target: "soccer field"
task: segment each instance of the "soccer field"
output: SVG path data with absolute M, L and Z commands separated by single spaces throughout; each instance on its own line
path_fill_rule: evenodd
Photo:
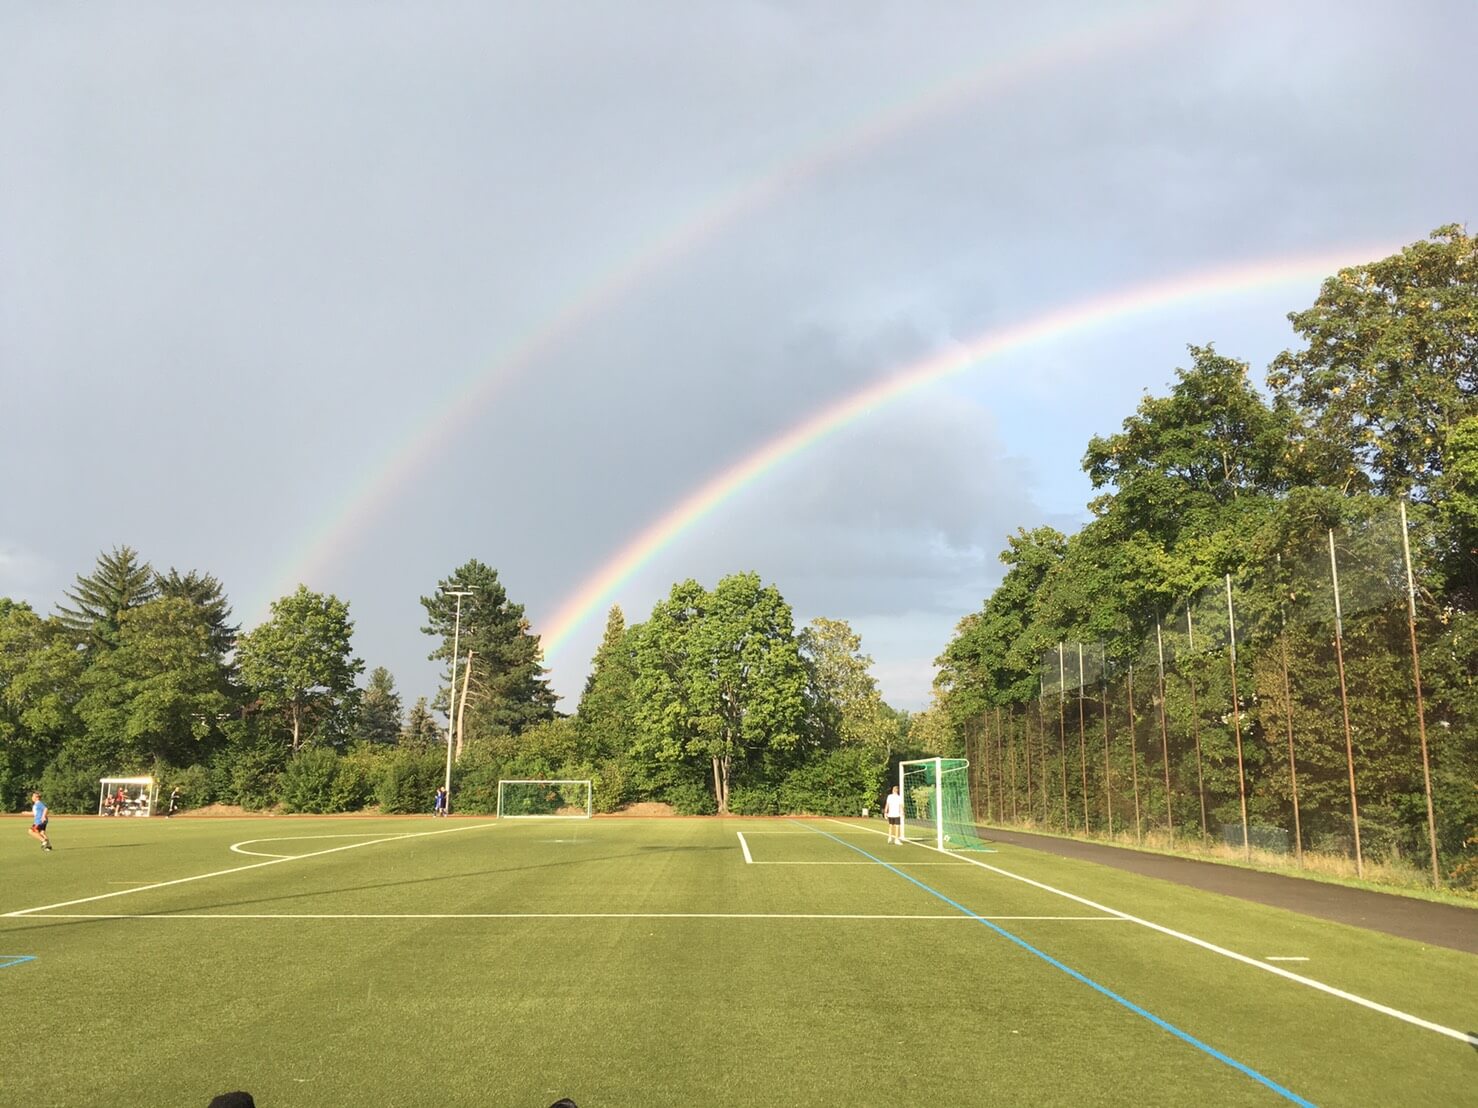
M 1454 1104 L 1472 1100 L 1478 1064 L 1478 958 L 1019 848 L 952 857 L 917 845 L 889 846 L 877 821 L 705 819 L 528 821 L 386 819 L 74 820 L 53 823 L 54 853 L 45 855 L 10 822 L 0 903 L 0 993 L 5 1005 L 3 1105 L 201 1105 L 224 1090 L 247 1088 L 263 1108 L 315 1105 L 546 1105 L 566 1095 L 585 1108 L 616 1105 L 1270 1104 Z

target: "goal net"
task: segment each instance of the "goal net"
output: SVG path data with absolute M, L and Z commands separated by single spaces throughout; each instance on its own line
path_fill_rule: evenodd
M 964 759 L 933 758 L 902 762 L 899 766 L 899 784 L 904 803 L 902 834 L 906 840 L 930 845 L 942 850 L 974 850 L 987 849 L 976 832 L 968 785 L 968 761 Z
M 592 784 L 590 780 L 499 780 L 497 818 L 590 818 L 592 814 Z

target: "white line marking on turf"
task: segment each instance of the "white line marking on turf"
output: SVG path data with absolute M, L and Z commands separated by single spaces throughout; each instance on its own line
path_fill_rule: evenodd
M 1453 1029 L 1362 997 L 1193 936 L 1121 911 L 1029 878 L 962 855 L 957 855 L 970 864 L 1057 895 L 1096 910 L 1112 914 L 1160 933 L 1372 1010 L 1478 1047 L 1478 1036 Z M 921 847 L 941 853 L 951 853 L 923 843 L 915 843 Z M 829 818 L 827 822 L 844 822 Z
M 757 865 L 821 866 L 872 866 L 877 863 L 869 861 L 762 861 L 751 863 Z M 898 861 L 897 866 L 965 866 L 966 862 Z
M 452 920 L 485 919 L 494 920 L 609 919 L 845 920 L 850 921 L 944 921 L 975 922 L 977 918 L 956 913 L 940 914 L 741 913 L 324 913 L 183 913 L 94 914 L 82 913 L 42 912 L 32 910 L 35 918 L 55 919 L 260 920 Z M 982 916 L 978 918 L 998 921 L 1127 922 L 1120 916 Z
M 300 855 L 285 856 L 223 870 L 150 884 L 33 908 L 18 910 L 6 913 L 3 918 L 21 917 L 115 897 L 242 872 L 295 860 L 301 860 L 386 842 L 493 827 L 496 823 L 485 823 L 434 831 L 406 833 L 335 847 Z
M 737 832 L 738 839 L 742 849 L 746 864 L 754 864 L 754 863 L 743 832 Z
M 249 851 L 241 848 L 254 844 L 296 841 L 308 841 L 324 839 L 367 838 L 375 837 L 373 833 L 359 833 L 355 834 L 314 835 L 263 838 L 251 840 L 244 840 L 230 845 L 229 850 L 244 855 L 283 859 L 295 856 L 289 855 Z

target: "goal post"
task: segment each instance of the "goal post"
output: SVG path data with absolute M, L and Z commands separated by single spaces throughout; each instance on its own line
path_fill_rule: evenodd
M 497 818 L 591 818 L 593 793 L 591 780 L 499 779 Z
M 899 787 L 904 802 L 901 829 L 903 839 L 945 850 L 986 850 L 984 842 L 977 836 L 968 783 L 968 761 L 964 758 L 936 758 L 903 761 L 899 765 Z

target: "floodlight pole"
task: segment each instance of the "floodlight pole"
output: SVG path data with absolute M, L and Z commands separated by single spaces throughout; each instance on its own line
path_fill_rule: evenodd
M 444 595 L 456 597 L 456 603 L 454 625 L 454 646 L 451 659 L 452 668 L 448 707 L 448 727 L 447 750 L 444 784 L 445 797 L 443 811 L 443 815 L 449 815 L 451 800 L 451 777 L 454 731 L 456 722 L 457 665 L 458 659 L 461 603 L 463 597 L 472 595 L 477 591 L 475 587 L 466 589 L 442 587 L 441 591 Z

